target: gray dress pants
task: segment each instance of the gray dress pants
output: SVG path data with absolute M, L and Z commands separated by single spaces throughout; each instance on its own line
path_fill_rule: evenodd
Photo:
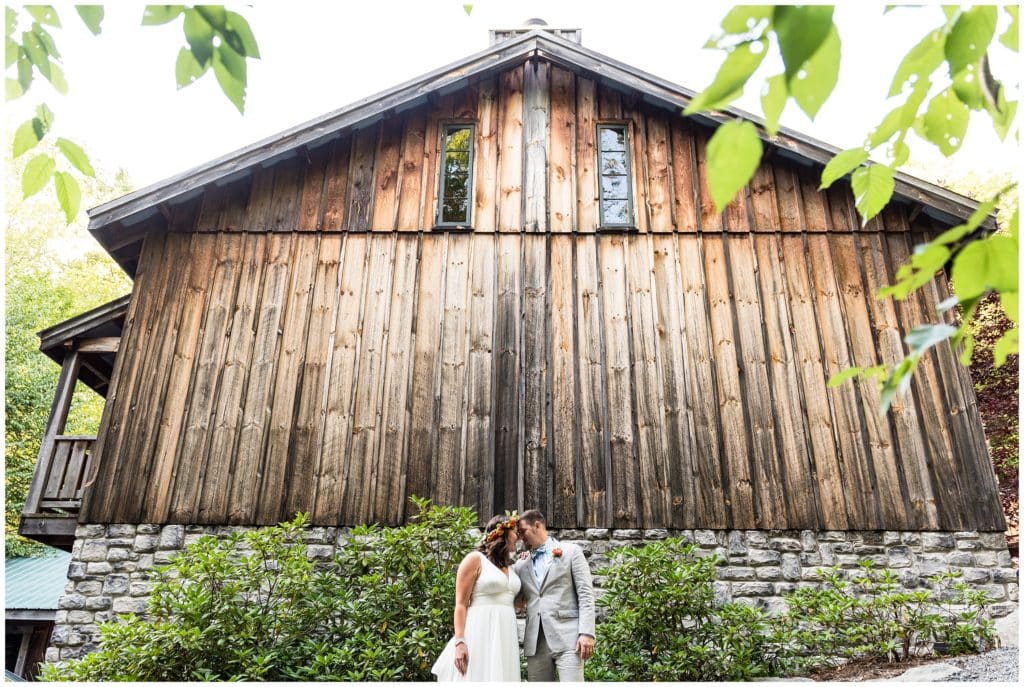
M 574 649 L 569 651 L 559 652 L 552 652 L 546 641 L 542 626 L 538 631 L 538 636 L 535 655 L 527 657 L 528 678 L 529 682 L 550 682 L 555 680 L 555 669 L 557 669 L 560 682 L 584 682 L 584 663 Z

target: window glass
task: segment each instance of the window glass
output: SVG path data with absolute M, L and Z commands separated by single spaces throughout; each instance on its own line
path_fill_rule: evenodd
M 598 129 L 600 186 L 600 209 L 602 226 L 632 226 L 631 189 L 626 125 L 600 125 Z
M 468 225 L 470 221 L 470 207 L 469 203 L 472 173 L 472 125 L 448 125 L 443 130 L 443 147 L 439 220 L 439 224 L 448 225 Z

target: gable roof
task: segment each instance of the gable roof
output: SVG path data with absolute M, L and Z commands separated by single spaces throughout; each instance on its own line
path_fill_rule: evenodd
M 245 176 L 254 165 L 268 166 L 296 155 L 301 148 L 313 149 L 332 141 L 345 131 L 365 128 L 389 114 L 399 113 L 426 103 L 431 95 L 449 94 L 468 84 L 471 79 L 521 64 L 526 59 L 537 58 L 583 73 L 605 85 L 622 90 L 638 92 L 644 101 L 678 113 L 690 103 L 696 92 L 630 66 L 539 28 L 393 87 L 167 179 L 91 209 L 89 229 L 110 253 L 124 243 L 99 231 L 117 222 L 126 227 L 136 225 L 174 206 L 196 198 L 207 184 L 225 185 Z M 826 164 L 840 149 L 783 126 L 774 139 L 763 131 L 763 119 L 731 106 L 720 113 L 694 115 L 694 120 L 713 127 L 738 117 L 757 123 L 761 138 L 783 155 L 805 164 Z M 979 204 L 964 196 L 903 173 L 896 173 L 894 197 L 921 204 L 926 214 L 952 225 L 968 218 Z M 990 215 L 983 226 L 995 228 L 994 215 Z
M 5 609 L 10 610 L 56 610 L 59 598 L 64 593 L 71 553 L 51 548 L 45 555 L 39 556 L 10 558 L 5 561 Z

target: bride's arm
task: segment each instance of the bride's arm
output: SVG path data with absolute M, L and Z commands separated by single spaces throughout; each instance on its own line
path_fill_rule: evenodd
M 457 570 L 454 616 L 454 626 L 456 642 L 464 637 L 467 610 L 471 600 L 473 588 L 481 569 L 480 556 L 470 553 L 462 562 Z M 465 674 L 468 664 L 468 650 L 465 642 L 456 644 L 455 659 L 455 665 L 461 674 Z

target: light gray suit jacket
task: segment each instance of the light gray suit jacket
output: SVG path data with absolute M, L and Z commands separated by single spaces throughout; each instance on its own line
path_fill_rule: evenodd
M 561 548 L 563 553 L 561 557 L 553 558 L 544 579 L 538 584 L 533 575 L 533 560 L 529 557 L 517 562 L 514 567 L 522 582 L 521 593 L 527 601 L 527 613 L 524 643 L 524 652 L 527 657 L 535 655 L 539 628 L 543 627 L 544 636 L 552 652 L 574 651 L 579 634 L 595 635 L 595 599 L 590 569 L 582 550 L 574 544 L 557 542 L 553 537 L 549 537 L 550 549 Z

